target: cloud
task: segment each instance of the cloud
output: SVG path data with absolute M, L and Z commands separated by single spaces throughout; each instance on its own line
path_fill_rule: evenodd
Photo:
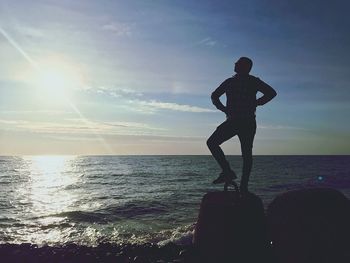
M 298 130 L 302 131 L 302 130 L 306 131 L 307 130 L 306 128 L 290 126 L 278 125 L 258 125 L 258 128 L 264 129 L 275 130 Z
M 153 127 L 143 123 L 133 122 L 119 122 L 115 121 L 109 122 L 99 122 L 86 119 L 72 118 L 70 119 L 66 119 L 61 122 L 35 121 L 19 120 L 0 120 L 0 124 L 3 130 L 8 130 L 23 131 L 35 133 L 50 134 L 59 134 L 92 135 L 121 135 L 125 134 L 130 135 L 138 135 L 153 134 L 166 130 L 161 128 Z
M 0 114 L 37 114 L 54 115 L 65 115 L 74 114 L 76 113 L 72 111 L 54 110 L 2 110 L 1 112 L 0 110 Z M 1 123 L 1 119 L 0 121 Z
M 110 135 L 104 139 L 119 139 L 118 143 L 122 143 L 123 141 L 128 144 L 132 142 L 139 144 L 142 143 L 178 143 L 199 142 L 206 141 L 206 137 L 200 136 L 181 136 L 159 135 L 146 134 L 144 135 L 119 134 L 117 135 Z M 99 141 L 100 139 L 95 136 L 89 135 L 75 136 L 77 135 L 59 135 L 49 134 L 45 137 L 50 138 L 57 140 L 70 141 Z
M 156 100 L 145 101 L 141 100 L 132 100 L 128 102 L 132 103 L 137 104 L 141 106 L 149 107 L 150 110 L 168 110 L 186 112 L 199 113 L 201 113 L 216 112 L 213 110 L 201 107 L 189 105 L 173 103 L 156 101 Z
M 23 35 L 27 37 L 38 38 L 43 38 L 45 36 L 45 32 L 44 34 L 43 30 L 33 27 L 25 26 L 19 26 L 15 28 L 17 29 L 17 31 Z
M 212 47 L 216 45 L 217 43 L 218 42 L 214 40 L 210 37 L 208 37 L 203 39 L 196 44 L 201 45 L 203 45 Z
M 28 123 L 28 121 L 18 120 L 0 120 L 0 124 L 4 124 L 7 125 L 5 124 L 14 125 L 19 125 Z
M 90 90 L 94 89 L 95 92 L 102 94 L 106 94 L 117 98 L 121 97 L 136 96 L 140 97 L 144 94 L 140 92 L 129 88 L 117 88 L 111 87 L 101 86 L 96 88 L 90 87 L 88 87 L 88 90 Z
M 126 101 L 126 102 L 132 105 L 132 109 L 144 113 L 153 113 L 158 110 L 168 110 L 184 112 L 201 113 L 215 112 L 215 110 L 210 109 L 191 105 L 181 104 L 170 102 L 163 102 L 156 100 L 152 100 L 130 99 Z M 141 98 L 144 94 L 131 89 L 123 88 L 116 88 L 100 87 L 93 90 L 93 91 L 98 93 L 103 94 L 117 98 L 132 98 L 136 96 Z
M 130 24 L 124 23 L 120 23 L 113 22 L 106 24 L 102 25 L 102 29 L 105 31 L 109 31 L 114 33 L 115 35 L 120 36 L 131 36 L 132 34 L 131 28 Z

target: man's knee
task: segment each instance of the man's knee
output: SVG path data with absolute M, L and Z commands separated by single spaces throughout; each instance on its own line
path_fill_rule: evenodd
M 206 141 L 208 147 L 210 148 L 219 146 L 219 145 L 222 143 L 218 142 L 217 138 L 214 137 L 216 136 L 210 136 L 207 141 L 207 143 Z
M 210 148 L 214 146 L 215 145 L 214 141 L 212 137 L 209 137 L 207 140 L 206 145 L 207 143 L 208 148 Z

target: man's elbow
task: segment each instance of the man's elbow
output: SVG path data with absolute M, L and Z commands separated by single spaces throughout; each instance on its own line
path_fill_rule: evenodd
M 268 98 L 269 96 L 270 100 L 277 96 L 277 93 L 271 86 L 268 93 Z
M 214 91 L 211 95 L 211 100 L 214 105 L 215 105 L 218 99 L 218 97 L 215 93 Z
M 277 96 L 277 93 L 274 89 L 271 95 L 272 99 L 273 98 Z
M 277 92 L 274 90 L 270 90 L 272 91 L 267 94 L 266 95 L 266 101 L 267 102 L 263 103 L 264 104 L 270 101 L 277 96 Z

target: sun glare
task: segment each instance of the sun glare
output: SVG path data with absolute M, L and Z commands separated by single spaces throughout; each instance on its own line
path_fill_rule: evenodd
M 83 87 L 83 79 L 82 74 L 79 67 L 75 65 L 71 62 L 58 58 L 49 58 L 43 61 L 38 62 L 38 68 L 28 76 L 28 78 L 32 86 L 34 87 L 37 97 L 44 101 L 48 103 L 68 103 L 72 101 L 74 97 L 74 93 L 79 89 Z
M 74 87 L 77 81 L 72 74 L 63 71 L 58 69 L 46 69 L 39 72 L 38 73 L 35 80 L 36 84 L 37 92 L 42 95 L 45 99 L 52 100 L 60 100 L 71 99 Z

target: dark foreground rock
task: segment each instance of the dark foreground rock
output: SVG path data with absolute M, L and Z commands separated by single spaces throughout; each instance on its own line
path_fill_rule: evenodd
M 125 245 L 119 246 L 106 243 L 95 247 L 80 246 L 75 244 L 69 244 L 64 246 L 56 247 L 47 246 L 41 247 L 30 244 L 22 244 L 18 245 L 12 244 L 0 244 L 0 263 L 15 263 L 19 262 L 24 263 L 77 263 L 83 262 L 85 263 L 100 262 L 107 263 L 111 262 L 116 263 L 143 263 L 156 262 L 160 263 L 169 262 L 186 262 L 185 257 L 186 252 L 190 250 L 190 247 L 176 245 L 171 243 L 162 247 L 150 244 L 140 245 Z
M 266 228 L 266 223 L 263 204 L 260 198 L 251 193 L 239 198 L 237 192 L 226 191 L 228 192 L 214 192 L 208 193 L 203 197 L 194 236 L 194 246 L 198 251 L 201 258 L 200 262 L 270 262 L 268 255 L 268 244 Z
M 274 252 L 279 262 L 284 263 L 313 263 L 350 262 L 350 201 L 343 194 L 336 190 L 332 189 L 302 189 L 288 192 L 280 195 L 269 205 L 267 212 L 267 216 L 269 224 L 269 233 L 272 241 Z

